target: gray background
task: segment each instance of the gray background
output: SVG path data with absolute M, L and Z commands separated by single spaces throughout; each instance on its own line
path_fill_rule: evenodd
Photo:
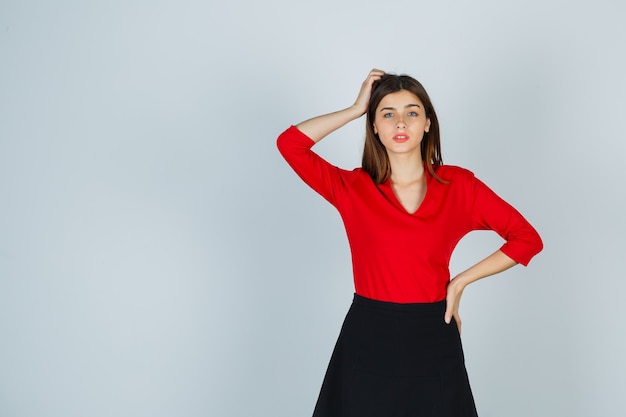
M 625 208 L 624 179 L 626 69 L 623 1 L 412 1 L 369 2 L 355 1 L 109 1 L 2 1 L 0 11 L 0 416 L 305 416 L 311 413 L 332 347 L 352 296 L 350 255 L 338 214 L 294 175 L 276 152 L 274 138 L 290 124 L 352 104 L 363 78 L 372 67 L 414 75 L 427 86 L 440 117 L 445 162 L 467 167 L 521 211 L 543 235 L 546 249 L 526 268 L 519 267 L 468 287 L 462 305 L 467 365 L 481 416 L 623 416 L 626 367 L 623 322 Z M 362 119 L 333 134 L 316 150 L 337 165 L 349 168 L 359 165 L 364 129 Z M 450 266 L 454 275 L 501 245 L 495 234 L 481 231 L 462 240 Z

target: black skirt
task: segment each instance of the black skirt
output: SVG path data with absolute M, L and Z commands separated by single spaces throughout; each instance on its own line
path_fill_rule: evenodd
M 478 417 L 465 368 L 460 336 L 454 319 L 449 325 L 444 322 L 445 302 L 401 304 L 373 300 L 356 295 L 344 322 L 330 361 L 313 416 L 322 417 Z

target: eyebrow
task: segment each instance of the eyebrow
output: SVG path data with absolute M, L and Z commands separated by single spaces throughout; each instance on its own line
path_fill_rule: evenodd
M 405 108 L 416 107 L 420 108 L 422 107 L 418 104 L 409 104 L 405 106 Z M 392 107 L 385 107 L 380 110 L 380 111 L 391 110 L 396 110 L 396 108 Z

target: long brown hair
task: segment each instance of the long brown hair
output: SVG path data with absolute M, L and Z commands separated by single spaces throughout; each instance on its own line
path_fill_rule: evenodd
M 429 131 L 425 133 L 420 145 L 422 157 L 430 174 L 442 183 L 446 182 L 436 175 L 435 169 L 443 163 L 440 146 L 440 133 L 438 119 L 430 98 L 421 83 L 407 75 L 384 74 L 382 78 L 373 84 L 366 117 L 366 132 L 365 143 L 362 160 L 362 167 L 372 178 L 377 185 L 386 181 L 391 176 L 391 168 L 387 152 L 374 129 L 375 112 L 380 102 L 386 95 L 403 90 L 409 91 L 418 97 L 424 106 L 426 116 L 430 121 Z

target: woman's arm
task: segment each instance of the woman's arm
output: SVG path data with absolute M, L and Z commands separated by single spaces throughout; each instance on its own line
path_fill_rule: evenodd
M 333 131 L 362 115 L 366 111 L 373 83 L 385 73 L 378 70 L 372 70 L 363 83 L 357 99 L 353 105 L 343 110 L 333 113 L 316 117 L 289 128 L 278 137 L 277 142 L 278 149 L 287 162 L 302 180 L 336 207 L 351 183 L 359 176 L 359 171 L 355 170 L 349 171 L 341 169 L 331 164 L 312 151 L 314 144 Z
M 359 94 L 354 104 L 346 109 L 313 118 L 300 123 L 296 127 L 303 133 L 317 143 L 318 142 L 332 132 L 343 126 L 349 122 L 360 117 L 366 112 L 372 88 L 372 84 L 384 75 L 384 71 L 373 69 L 362 84 Z
M 447 305 L 444 317 L 446 323 L 450 323 L 452 316 L 461 330 L 461 322 L 458 311 L 460 301 L 464 288 L 471 283 L 485 277 L 496 274 L 510 268 L 518 263 L 526 266 L 534 256 L 542 250 L 543 244 L 539 235 L 529 222 L 513 207 L 494 192 L 481 181 L 472 176 L 472 180 L 468 186 L 473 196 L 471 214 L 471 230 L 491 230 L 496 232 L 506 241 L 500 249 L 470 268 L 459 274 L 448 284 L 447 293 Z
M 450 323 L 453 316 L 460 332 L 461 330 L 461 320 L 459 314 L 459 307 L 460 301 L 463 291 L 467 285 L 478 280 L 498 273 L 506 270 L 516 265 L 518 263 L 512 259 L 500 250 L 498 250 L 489 256 L 463 272 L 459 274 L 448 284 L 446 301 L 447 305 L 444 317 L 446 323 Z

